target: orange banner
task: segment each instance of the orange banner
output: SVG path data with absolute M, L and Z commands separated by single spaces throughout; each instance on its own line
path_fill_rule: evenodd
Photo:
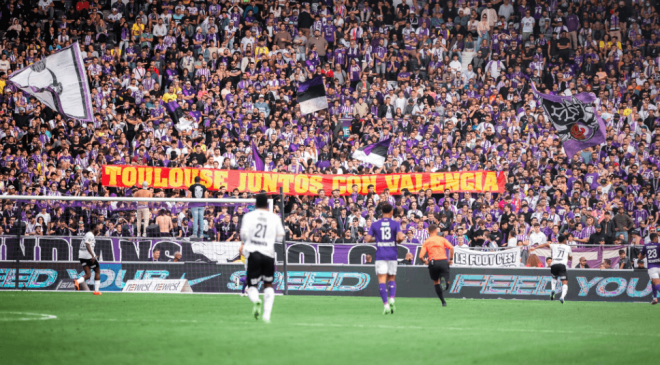
M 412 193 L 417 193 L 423 190 L 431 189 L 434 193 L 444 193 L 447 189 L 453 192 L 490 192 L 499 193 L 504 192 L 506 177 L 503 172 L 483 171 L 423 173 L 380 175 L 312 175 L 230 170 L 221 170 L 200 168 L 170 168 L 118 165 L 107 165 L 103 167 L 102 184 L 109 187 L 141 187 L 145 180 L 152 188 L 175 189 L 186 189 L 194 183 L 194 177 L 199 176 L 202 184 L 212 191 L 216 191 L 225 186 L 229 192 L 236 188 L 242 192 L 258 193 L 263 190 L 270 194 L 278 193 L 281 185 L 285 194 L 306 195 L 317 195 L 322 188 L 327 193 L 338 189 L 341 195 L 350 195 L 354 190 L 361 195 L 366 195 L 371 185 L 378 194 L 388 188 L 391 195 L 400 195 L 405 188 Z

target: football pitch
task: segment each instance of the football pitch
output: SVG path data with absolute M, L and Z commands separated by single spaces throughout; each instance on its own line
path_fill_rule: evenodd
M 397 313 L 383 316 L 380 298 L 312 296 L 276 296 L 271 325 L 255 320 L 251 315 L 252 306 L 247 298 L 234 295 L 195 295 L 105 293 L 101 298 L 87 293 L 0 292 L 0 364 L 215 364 L 422 364 L 445 363 L 468 364 L 656 364 L 660 334 L 660 306 L 638 303 L 568 302 L 562 305 L 556 301 L 476 300 L 448 299 L 448 307 L 442 308 L 438 299 L 397 299 Z

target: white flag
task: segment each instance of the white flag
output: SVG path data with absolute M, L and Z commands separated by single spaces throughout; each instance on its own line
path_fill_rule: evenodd
M 84 65 L 78 42 L 36 62 L 29 66 L 15 72 L 9 77 L 9 81 L 21 90 L 37 99 L 65 117 L 82 121 L 94 121 L 90 90 L 87 79 Z

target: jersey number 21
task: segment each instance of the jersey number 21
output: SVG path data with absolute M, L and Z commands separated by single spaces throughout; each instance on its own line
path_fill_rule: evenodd
M 255 237 L 257 238 L 261 238 L 261 239 L 265 238 L 267 230 L 267 225 L 261 224 L 257 224 L 256 228 Z

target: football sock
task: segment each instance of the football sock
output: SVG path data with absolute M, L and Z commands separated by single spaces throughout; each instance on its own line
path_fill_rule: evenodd
M 562 284 L 562 290 L 561 299 L 564 299 L 567 293 L 568 289 L 568 285 L 566 284 Z
M 395 298 L 396 290 L 396 285 L 395 281 L 392 281 L 388 282 L 389 297 L 393 299 Z
M 445 298 L 444 300 L 443 292 L 442 288 L 440 284 L 436 284 L 434 285 L 437 296 L 438 296 L 442 303 L 445 303 Z
M 557 281 L 557 279 L 552 278 L 551 281 L 551 288 L 552 292 L 555 292 Z
M 379 284 L 379 292 L 381 297 L 384 304 L 386 304 L 388 303 L 387 294 L 387 287 L 385 283 L 381 283 L 383 284 Z
M 656 286 L 652 285 L 652 298 L 656 298 L 657 296 L 657 291 Z
M 265 320 L 269 320 L 270 318 L 275 296 L 274 289 L 271 287 L 269 287 L 264 289 L 264 295 L 263 293 L 264 301 L 264 306 L 263 319 Z
M 247 289 L 248 298 L 249 298 L 251 302 L 256 303 L 259 301 L 259 292 L 257 288 L 253 286 L 252 286 Z
M 242 285 L 241 288 L 241 293 L 245 293 L 247 285 L 247 281 L 246 277 L 241 277 L 239 280 L 239 281 Z
M 660 293 L 660 284 L 654 286 L 656 293 L 655 292 L 654 297 L 657 297 L 657 294 Z
M 100 286 L 101 288 L 100 281 L 101 280 L 95 280 L 94 289 L 95 292 L 100 292 Z
M 82 276 L 78 278 L 77 281 L 80 285 L 81 284 L 85 281 L 84 276 L 83 278 Z

